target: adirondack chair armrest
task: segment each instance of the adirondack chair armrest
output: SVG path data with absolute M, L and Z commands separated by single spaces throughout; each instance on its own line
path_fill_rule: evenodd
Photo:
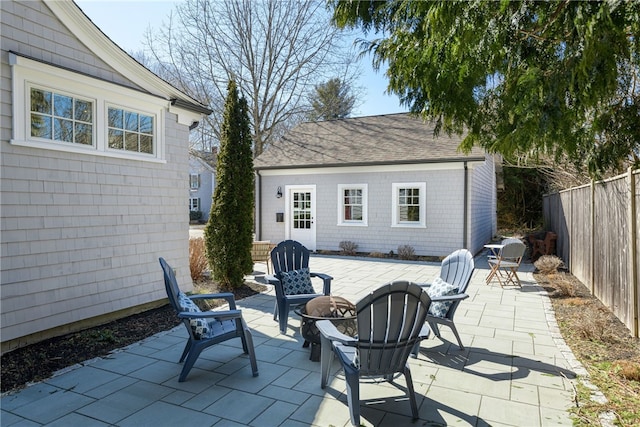
M 456 301 L 460 301 L 465 299 L 469 297 L 469 295 L 465 293 L 461 293 L 459 294 L 442 296 L 432 297 L 431 300 L 433 302 L 441 302 Z
M 193 300 L 216 299 L 223 299 L 227 301 L 231 310 L 235 310 L 236 308 L 235 299 L 233 293 L 216 293 L 214 294 L 202 294 L 190 295 L 189 298 Z
M 431 328 L 429 327 L 428 323 L 425 323 L 421 329 L 421 330 L 420 334 L 418 338 L 421 340 L 429 338 L 431 332 Z
M 220 320 L 226 320 L 231 319 L 242 318 L 241 310 L 226 310 L 222 311 L 212 311 L 190 312 L 180 312 L 178 315 L 179 318 L 184 319 L 195 319 L 206 318 L 204 319 L 212 318 Z
M 320 320 L 315 322 L 317 328 L 321 334 L 322 338 L 332 341 L 337 341 L 345 345 L 349 346 L 353 346 L 357 343 L 357 339 L 346 335 L 338 331 L 335 325 L 329 320 Z
M 317 277 L 322 279 L 323 280 L 332 280 L 333 278 L 333 277 L 323 273 L 319 273 L 311 272 L 310 275 L 312 277 Z
M 287 295 L 287 300 L 288 300 L 291 307 L 295 307 L 299 305 L 305 304 L 309 301 L 310 297 L 315 297 L 319 295 L 317 294 L 297 294 L 295 295 Z
M 268 284 L 273 285 L 280 283 L 280 280 L 274 275 L 272 275 L 268 274 L 264 276 L 264 279 Z
M 330 287 L 331 281 L 333 277 L 323 273 L 319 273 L 311 272 L 310 275 L 311 277 L 315 277 L 319 278 L 323 280 L 323 294 L 326 295 L 330 295 Z

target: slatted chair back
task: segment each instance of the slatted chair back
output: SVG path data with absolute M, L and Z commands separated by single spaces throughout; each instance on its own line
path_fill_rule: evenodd
M 178 300 L 178 296 L 180 293 L 180 291 L 174 271 L 165 260 L 164 258 L 160 258 L 159 261 L 161 265 L 163 271 L 165 287 L 169 301 L 172 306 L 178 314 L 182 311 L 179 305 Z
M 310 251 L 298 241 L 286 240 L 277 244 L 271 251 L 270 255 L 273 267 L 273 276 L 267 276 L 267 282 L 275 286 L 276 300 L 274 310 L 274 320 L 279 320 L 281 333 L 286 334 L 288 314 L 291 308 L 305 303 L 318 296 L 330 295 L 330 288 L 332 277 L 326 274 L 308 271 L 309 267 Z M 321 279 L 323 283 L 323 292 L 318 294 L 313 288 L 311 278 Z M 303 268 L 307 272 L 300 272 Z
M 475 266 L 473 256 L 469 250 L 465 249 L 459 249 L 450 254 L 442 261 L 440 273 L 440 278 L 448 283 L 458 287 L 458 293 L 464 293 L 469 285 Z
M 280 278 L 282 272 L 297 270 L 309 267 L 309 261 L 310 251 L 299 242 L 292 240 L 286 240 L 277 244 L 277 246 L 271 250 L 271 258 L 275 276 Z
M 358 340 L 357 344 L 360 375 L 391 375 L 398 372 L 403 372 L 409 355 L 413 347 L 418 341 L 418 337 L 424 324 L 431 301 L 426 292 L 417 284 L 405 281 L 396 281 L 382 286 L 358 302 L 356 306 L 357 312 Z

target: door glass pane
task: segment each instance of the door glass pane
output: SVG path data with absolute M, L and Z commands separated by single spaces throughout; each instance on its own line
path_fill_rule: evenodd
M 311 229 L 311 192 L 293 192 L 293 210 L 292 214 L 293 218 L 293 228 L 298 229 Z

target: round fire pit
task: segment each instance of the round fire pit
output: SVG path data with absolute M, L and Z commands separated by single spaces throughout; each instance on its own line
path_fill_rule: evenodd
M 310 360 L 315 361 L 320 361 L 320 333 L 315 324 L 319 320 L 330 320 L 340 332 L 346 335 L 353 336 L 357 335 L 356 314 L 356 307 L 347 300 L 341 297 L 327 296 L 321 296 L 310 300 L 306 305 L 302 305 L 294 310 L 297 314 L 301 316 L 301 334 L 305 341 L 302 347 L 308 347 L 311 343 L 311 351 Z

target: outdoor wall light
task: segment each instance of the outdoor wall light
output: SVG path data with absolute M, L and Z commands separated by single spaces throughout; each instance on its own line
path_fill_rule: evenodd
M 277 199 L 278 198 L 282 198 L 282 191 L 281 186 L 278 186 L 276 194 Z

